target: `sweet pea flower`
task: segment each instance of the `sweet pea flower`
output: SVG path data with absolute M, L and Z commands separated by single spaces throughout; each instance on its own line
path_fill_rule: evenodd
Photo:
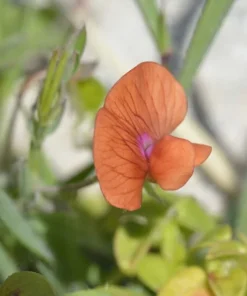
M 211 146 L 191 143 L 190 141 L 169 135 L 183 120 L 187 111 L 187 103 L 184 91 L 181 86 L 169 72 L 162 66 L 153 62 L 143 62 L 128 72 L 112 87 L 107 96 L 103 107 L 98 111 L 95 124 L 93 153 L 96 173 L 103 194 L 108 202 L 116 207 L 131 211 L 140 208 L 142 201 L 142 188 L 146 179 L 159 184 L 163 190 L 175 190 L 181 188 L 192 176 L 195 167 L 203 163 L 211 153 Z

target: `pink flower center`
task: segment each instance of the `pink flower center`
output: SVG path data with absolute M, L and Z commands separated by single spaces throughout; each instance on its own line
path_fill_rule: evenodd
M 138 143 L 141 153 L 145 158 L 149 158 L 153 149 L 154 143 L 153 139 L 146 133 L 145 133 L 141 135 L 137 138 Z

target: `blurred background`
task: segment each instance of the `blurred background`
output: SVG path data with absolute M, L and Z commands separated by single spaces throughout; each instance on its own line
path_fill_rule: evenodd
M 145 1 L 123 0 L 0 0 L 0 137 L 1 167 L 0 184 L 2 188 L 8 188 L 21 211 L 35 213 L 39 211 L 47 213 L 66 211 L 72 202 L 71 195 L 85 211 L 100 213 L 107 207 L 97 183 L 85 187 L 76 193 L 62 192 L 56 200 L 57 184 L 67 184 L 73 181 L 78 181 L 92 174 L 92 141 L 95 113 L 102 103 L 108 90 L 122 75 L 142 61 L 155 61 L 166 65 L 174 75 L 180 78 L 188 94 L 189 106 L 188 117 L 173 134 L 201 143 L 213 145 L 213 153 L 203 167 L 197 170 L 191 179 L 179 192 L 197 198 L 204 208 L 214 215 L 226 217 L 229 207 L 235 208 L 238 199 L 244 191 L 244 183 L 247 166 L 246 148 L 247 114 L 247 85 L 246 81 L 247 65 L 247 2 L 243 0 L 228 1 L 233 2 L 216 35 L 202 59 L 193 79 L 192 87 L 186 83 L 187 72 L 181 71 L 188 58 L 188 48 L 206 0 L 166 0 L 154 1 L 157 9 L 161 12 L 164 42 L 160 45 L 153 32 L 143 5 Z M 86 25 L 86 44 L 78 71 L 69 82 L 63 96 L 65 103 L 63 111 L 51 133 L 47 134 L 42 144 L 42 153 L 32 159 L 32 174 L 35 178 L 30 179 L 30 168 L 26 165 L 32 149 L 34 125 L 31 124 L 31 115 L 37 104 L 42 82 L 46 74 L 46 69 L 54 49 L 61 48 L 73 31 L 78 30 Z M 44 226 L 35 218 L 33 222 L 35 227 L 44 232 Z M 199 53 L 202 42 L 197 35 L 198 50 L 193 53 Z M 213 15 L 211 24 L 209 16 L 206 28 L 214 25 Z M 108 256 L 107 246 L 101 242 L 105 247 L 103 258 Z M 60 197 L 65 194 L 66 203 L 60 201 Z M 61 223 L 58 216 L 52 224 Z M 155 17 L 155 10 L 150 9 L 150 13 Z M 93 274 L 96 267 L 92 264 L 91 269 Z M 48 193 L 48 198 L 42 196 L 43 192 Z M 63 278 L 70 281 L 67 274 Z M 18 198 L 25 195 L 24 201 Z M 93 198 L 100 201 L 94 203 Z M 39 266 L 40 271 L 46 270 Z
M 10 61 L 8 65 L 15 59 L 20 56 L 25 66 L 26 70 L 35 71 L 46 63 L 52 48 L 57 47 L 71 24 L 79 28 L 85 23 L 87 27 L 87 39 L 86 48 L 81 61 L 88 66 L 85 70 L 99 80 L 107 90 L 126 72 L 139 63 L 146 60 L 160 61 L 160 55 L 140 9 L 135 1 L 131 0 L 122 1 L 114 0 L 109 0 L 106 5 L 104 1 L 97 0 L 91 1 L 65 1 L 26 1 L 10 1 L 9 5 L 19 9 L 26 6 L 40 15 L 40 20 L 34 19 L 29 22 L 27 17 L 23 20 L 18 19 L 14 15 L 9 17 L 2 8 L 2 22 L 6 23 L 1 26 L 6 38 L 1 41 L 3 49 L 8 52 Z M 246 103 L 245 105 L 247 88 L 245 81 L 246 77 L 247 61 L 246 47 L 247 43 L 247 5 L 244 0 L 237 0 L 234 4 L 207 53 L 196 75 L 190 100 L 190 113 L 195 121 L 199 121 L 204 129 L 213 136 L 226 155 L 231 167 L 225 172 L 224 167 L 214 159 L 210 163 L 211 169 L 226 175 L 221 185 L 215 187 L 214 180 L 207 181 L 200 172 L 194 175 L 189 182 L 181 191 L 198 196 L 203 203 L 213 212 L 218 213 L 224 210 L 225 200 L 224 193 L 226 185 L 233 188 L 236 181 L 235 170 L 242 169 L 245 160 Z M 60 178 L 67 178 L 92 160 L 91 150 L 87 149 L 88 143 L 92 137 L 93 125 L 93 117 L 89 114 L 85 114 L 78 119 L 75 111 L 68 102 L 60 127 L 44 142 L 44 150 L 51 163 L 53 169 Z M 187 47 L 203 5 L 204 1 L 187 0 L 182 3 L 178 0 L 158 1 L 158 6 L 165 12 L 167 25 L 170 35 L 171 42 L 167 51 L 173 53 L 169 59 L 171 69 L 176 75 L 181 67 Z M 23 116 L 19 112 L 15 124 L 13 135 L 13 151 L 19 156 L 26 157 L 29 145 L 29 136 Z M 31 55 L 18 43 L 22 37 L 18 21 L 27 21 L 26 29 L 30 43 L 29 49 Z M 30 107 L 35 99 L 37 89 L 33 83 L 22 102 Z M 181 129 L 182 135 L 193 140 L 195 135 L 191 127 L 186 125 L 185 129 Z M 6 108 L 13 102 L 13 96 L 15 88 L 13 87 L 6 99 Z M 7 62 L 3 51 L 2 58 L 2 64 Z M 51 26 L 52 30 L 47 30 L 44 26 Z M 11 48 L 10 53 L 7 46 Z

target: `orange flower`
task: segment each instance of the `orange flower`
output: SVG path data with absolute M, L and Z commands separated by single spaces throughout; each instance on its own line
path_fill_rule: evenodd
M 174 137 L 169 135 L 183 120 L 187 111 L 187 103 L 184 91 L 180 85 L 170 73 L 162 66 L 153 62 L 145 62 L 140 64 L 127 73 L 114 85 L 107 95 L 104 106 L 98 112 L 95 125 L 93 154 L 96 172 L 102 192 L 108 202 L 116 207 L 132 211 L 140 208 L 142 200 L 142 189 L 145 179 L 149 179 L 157 183 L 165 190 L 176 190 L 183 186 L 193 174 L 194 168 L 204 162 L 211 153 L 211 147 L 206 145 L 194 144 L 187 140 Z

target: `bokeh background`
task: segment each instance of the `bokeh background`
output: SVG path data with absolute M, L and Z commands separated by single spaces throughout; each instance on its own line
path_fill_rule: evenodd
M 246 117 L 246 94 L 247 90 L 246 81 L 247 59 L 246 49 L 247 41 L 247 4 L 242 0 L 237 0 L 234 4 L 205 57 L 196 75 L 190 101 L 190 111 L 195 121 L 199 121 L 207 131 L 215 137 L 227 156 L 227 160 L 231 162 L 232 170 L 241 169 L 245 161 L 245 134 L 247 124 Z M 121 1 L 115 0 L 109 0 L 106 5 L 104 1 L 75 1 L 51 1 L 69 21 L 79 27 L 86 22 L 88 35 L 86 48 L 82 61 L 89 64 L 96 63 L 92 74 L 100 80 L 107 89 L 126 72 L 139 63 L 146 60 L 153 60 L 159 62 L 160 56 L 138 5 L 132 0 Z M 75 143 L 83 146 L 92 135 L 92 120 L 83 117 L 81 126 L 74 128 L 76 119 L 75 113 L 68 104 L 66 112 L 58 129 L 45 141 L 44 148 L 57 175 L 62 178 L 66 178 L 77 171 L 85 164 L 90 162 L 91 152 L 87 149 L 75 147 Z M 158 3 L 166 15 L 167 24 L 173 44 L 174 57 L 172 63 L 174 73 L 180 69 L 187 46 L 199 15 L 205 1 L 193 1 L 165 0 Z M 212 182 L 209 182 L 198 172 L 181 191 L 196 195 L 212 212 L 219 213 L 225 209 L 225 193 Z M 21 115 L 17 119 L 13 143 L 14 149 L 19 155 L 26 156 L 29 145 L 26 125 Z M 49 7 L 49 1 L 26 1 L 30 5 L 39 8 Z M 30 104 L 36 96 L 37 88 L 29 91 L 24 101 Z M 226 178 L 221 182 L 235 184 L 234 176 L 235 172 L 226 173 Z M 224 167 L 219 168 L 220 164 L 216 161 L 209 163 L 220 174 L 225 175 Z M 193 139 L 193 132 L 187 127 L 181 132 L 186 137 Z M 54 33 L 48 31 L 43 38 L 53 39 Z M 34 59 L 26 63 L 34 63 Z M 42 38 L 38 41 L 42 44 Z M 93 189 L 97 190 L 97 184 Z

